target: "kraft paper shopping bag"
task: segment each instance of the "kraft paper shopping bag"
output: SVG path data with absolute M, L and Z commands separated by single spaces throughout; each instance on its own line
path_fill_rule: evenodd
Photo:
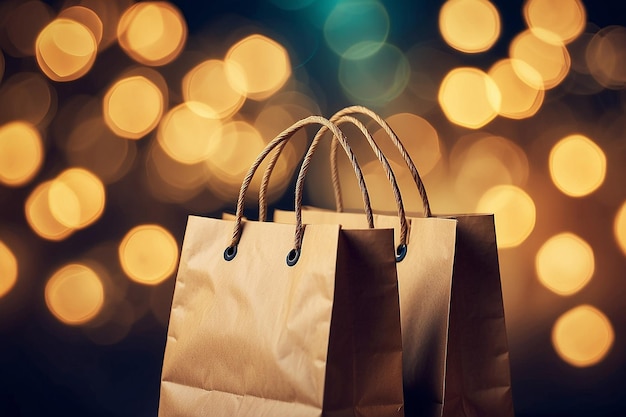
M 346 116 L 355 113 L 366 113 L 380 124 L 397 146 L 414 179 L 424 203 L 424 213 L 407 217 L 409 227 L 406 257 L 397 265 L 399 285 L 403 343 L 403 369 L 406 415 L 436 417 L 478 416 L 509 417 L 514 415 L 505 322 L 493 215 L 478 214 L 433 216 L 422 181 L 410 157 L 395 134 L 382 118 L 369 110 L 355 105 L 339 112 L 330 120 L 340 124 L 346 122 L 354 123 L 354 119 Z M 310 223 L 339 223 L 345 228 L 364 226 L 361 218 L 351 213 L 335 212 L 308 207 L 302 214 L 303 221 Z M 394 227 L 397 231 L 400 227 L 398 217 L 374 213 L 374 221 L 377 227 Z M 331 146 L 331 164 L 337 207 L 342 207 L 337 171 L 334 162 L 336 145 Z M 273 217 L 275 222 L 293 222 L 293 212 L 276 210 Z M 377 154 L 384 168 L 388 167 L 368 132 L 361 130 Z M 396 233 L 396 246 L 403 244 Z
M 253 416 L 257 417 L 360 416 L 368 417 L 403 416 L 401 333 L 396 267 L 392 229 L 372 229 L 371 210 L 364 192 L 366 228 L 345 231 L 340 225 L 304 225 L 299 218 L 303 182 L 314 147 L 310 148 L 300 171 L 296 188 L 296 221 L 294 225 L 243 220 L 243 203 L 251 178 L 265 156 L 306 124 L 318 123 L 328 127 L 345 145 L 346 152 L 351 153 L 340 130 L 321 117 L 310 117 L 294 124 L 270 143 L 253 164 L 242 185 L 235 220 L 227 220 L 189 216 L 176 281 L 162 371 L 159 416 Z

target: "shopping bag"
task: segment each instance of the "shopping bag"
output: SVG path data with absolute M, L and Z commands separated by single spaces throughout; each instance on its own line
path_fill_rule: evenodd
M 496 241 L 494 218 L 491 214 L 469 214 L 433 216 L 422 181 L 410 157 L 395 134 L 382 118 L 366 108 L 355 106 L 344 109 L 330 119 L 335 123 L 355 122 L 345 116 L 354 113 L 368 114 L 382 126 L 396 145 L 410 170 L 424 203 L 424 213 L 408 215 L 409 230 L 405 258 L 397 264 L 399 286 L 403 345 L 403 365 L 405 416 L 454 417 L 460 416 L 507 417 L 514 416 L 508 350 Z M 340 223 L 343 228 L 362 227 L 362 219 L 354 214 L 307 207 L 302 214 L 303 221 L 310 223 Z M 378 213 L 373 218 L 377 227 L 400 227 L 397 216 Z M 331 147 L 331 166 L 337 206 L 342 207 L 336 166 L 333 162 L 335 143 Z M 274 222 L 293 222 L 293 212 L 274 210 Z M 396 234 L 396 245 L 400 245 L 399 238 L 400 234 Z
M 245 195 L 255 171 L 267 154 L 305 125 L 315 123 L 327 126 L 350 151 L 340 130 L 321 117 L 312 116 L 296 123 L 270 142 L 251 167 L 242 184 L 234 220 L 190 216 L 186 227 L 174 292 L 161 377 L 159 416 L 261 417 L 356 416 L 403 416 L 402 381 L 402 359 L 398 291 L 392 229 L 371 229 L 371 208 L 364 192 L 367 227 L 348 231 L 337 225 L 303 225 L 299 219 L 294 225 L 242 220 Z M 312 144 L 302 166 L 296 187 L 296 213 L 301 212 L 302 187 L 308 161 L 315 150 Z M 358 165 L 355 172 L 363 178 Z

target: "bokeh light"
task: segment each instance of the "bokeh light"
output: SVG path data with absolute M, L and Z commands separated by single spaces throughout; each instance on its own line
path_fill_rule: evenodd
M 611 322 L 600 310 L 590 305 L 581 305 L 568 311 L 558 318 L 552 330 L 552 343 L 559 356 L 569 364 L 578 367 L 587 367 L 598 363 L 605 357 L 613 345 L 615 336 Z
M 540 80 L 541 78 L 531 66 L 522 61 L 516 61 L 514 65 L 512 59 L 503 59 L 494 64 L 488 71 L 488 75 L 493 79 L 501 94 L 501 104 L 499 110 L 499 115 L 513 119 L 522 119 L 534 116 L 540 108 L 543 103 L 545 95 L 545 91 L 541 88 L 536 88 L 537 83 L 529 84 L 519 77 L 514 68 L 522 69 L 522 72 L 528 76 L 534 72 L 533 79 Z
M 536 210 L 535 205 L 531 197 L 520 188 L 512 185 L 498 185 L 487 190 L 479 201 L 476 208 L 476 212 L 481 213 L 494 213 L 498 246 L 502 248 L 510 248 L 518 246 L 525 241 L 534 229 L 536 220 Z
M 547 240 L 540 248 L 536 256 L 535 265 L 539 281 L 550 290 L 560 295 L 570 295 L 579 291 L 591 280 L 595 269 L 595 259 L 593 251 L 589 244 L 577 235 L 568 232 L 556 235 Z
M 146 77 L 140 76 L 130 76 L 116 81 L 109 89 L 103 98 L 103 108 L 104 120 L 112 131 L 122 137 L 130 139 L 138 139 L 144 136 L 157 126 L 163 114 L 165 104 L 163 95 L 160 89 Z
M 77 6 L 72 6 L 62 9 L 58 16 L 60 18 L 64 18 L 78 22 L 87 27 L 94 36 L 97 45 L 100 45 L 103 37 L 103 24 L 96 12 L 87 7 L 79 5 Z
M 586 62 L 590 72 L 595 80 L 601 85 L 606 88 L 615 89 L 621 89 L 626 87 L 626 50 L 624 47 L 626 40 L 626 28 L 621 26 L 609 26 L 602 29 L 592 37 L 586 49 Z
M 619 247 L 626 257 L 626 200 L 620 207 L 615 215 L 613 231 L 614 231 L 614 236 L 617 242 Z
M 447 74 L 441 84 L 438 97 L 440 105 L 445 114 L 450 121 L 461 126 L 476 129 L 484 126 L 495 118 L 500 110 L 501 102 L 501 94 L 496 84 L 490 76 L 476 68 L 463 67 L 454 69 Z
M 186 74 L 182 83 L 183 98 L 187 101 L 193 101 L 205 104 L 215 112 L 217 117 L 224 119 L 234 115 L 243 105 L 246 97 L 242 91 L 232 87 L 229 81 L 224 61 L 213 59 L 201 62 Z M 230 72 L 235 72 L 240 68 L 237 64 L 230 68 Z M 240 79 L 244 76 L 242 73 L 236 78 Z
M 474 53 L 483 52 L 492 47 L 499 37 L 501 28 L 500 17 L 497 9 L 489 0 L 448 0 L 442 5 L 439 16 L 439 29 L 446 43 L 457 50 L 468 53 Z
M 572 197 L 582 197 L 594 192 L 604 181 L 606 174 L 606 157 L 601 148 L 586 136 L 575 134 L 564 138 L 554 145 L 549 155 L 549 167 L 552 180 L 559 190 Z
M 35 127 L 28 123 L 17 121 L 0 126 L 0 183 L 10 186 L 21 186 L 30 182 L 37 173 L 42 165 L 43 161 L 43 145 L 40 133 Z
M 57 319 L 63 323 L 71 325 L 78 325 L 86 323 L 94 319 L 100 311 L 104 303 L 104 287 L 100 278 L 94 270 L 83 264 L 69 264 L 56 271 L 47 282 L 45 288 L 45 300 L 49 310 Z
M 47 79 L 39 73 L 33 72 L 21 72 L 10 77 L 4 82 L 0 91 L 0 123 L 6 123 L 16 121 L 21 121 L 28 122 L 34 125 L 46 126 L 55 114 L 57 103 L 57 98 L 54 90 L 50 85 Z
M 47 181 L 38 185 L 29 195 L 25 203 L 25 213 L 28 224 L 35 233 L 41 237 L 48 240 L 57 241 L 63 240 L 73 233 L 73 229 L 64 225 L 57 220 L 51 211 L 49 201 L 49 192 L 53 181 Z
M 561 0 L 557 2 L 550 0 L 528 0 L 524 5 L 523 11 L 526 22 L 530 29 L 543 29 L 534 31 L 539 37 L 548 32 L 557 36 L 565 44 L 569 43 L 582 33 L 586 24 L 586 12 L 584 6 L 580 0 Z M 544 40 L 549 42 L 549 38 Z
M 538 89 L 552 89 L 561 83 L 568 74 L 571 64 L 571 60 L 565 44 L 555 35 L 543 29 L 529 29 L 517 35 L 510 44 L 509 53 L 515 71 L 520 78 L 529 85 Z M 536 35 L 541 32 L 541 36 Z
M 105 189 L 100 179 L 90 172 L 81 168 L 71 168 L 64 171 L 53 180 L 48 191 L 48 200 L 50 212 L 59 223 L 71 229 L 81 229 L 93 224 L 103 213 L 106 201 Z
M 135 227 L 125 235 L 119 246 L 119 260 L 124 271 L 130 279 L 139 283 L 150 285 L 158 284 L 173 274 L 176 268 L 178 259 L 178 245 L 170 232 L 161 226 L 154 224 L 146 224 Z
M 0 298 L 6 295 L 14 286 L 17 281 L 18 275 L 18 263 L 14 254 L 8 246 L 4 242 L 0 240 Z
M 183 51 L 187 38 L 187 24 L 179 10 L 172 3 L 157 1 L 148 1 L 134 4 L 125 11 L 120 19 L 117 30 L 119 46 L 133 59 L 142 64 L 153 66 L 160 66 L 172 62 Z
M 373 54 L 358 60 L 342 58 L 339 69 L 339 80 L 345 93 L 356 102 L 372 105 L 383 105 L 397 97 L 402 93 L 408 84 L 411 72 L 410 64 L 402 51 L 394 45 L 385 43 Z
M 25 1 L 20 4 L 17 2 L 8 5 L 8 7 L 13 6 L 9 18 L 2 19 L 2 24 L 6 38 L 0 37 L 2 49 L 11 55 L 20 57 L 23 56 L 33 56 L 35 53 L 35 41 L 39 32 L 53 19 L 53 11 L 50 6 L 41 1 L 35 0 Z
M 279 90 L 291 75 L 291 66 L 288 54 L 284 47 L 275 41 L 265 36 L 258 34 L 254 34 L 239 41 L 230 48 L 225 56 L 226 74 L 231 86 L 242 94 L 254 100 L 264 100 Z
M 204 160 L 219 147 L 214 137 L 219 137 L 222 127 L 222 123 L 215 112 L 209 107 L 203 103 L 189 101 L 172 108 L 163 118 L 159 127 L 157 138 L 164 151 L 172 158 L 180 162 L 188 164 L 194 164 Z
M 376 0 L 346 0 L 338 3 L 327 17 L 324 26 L 324 36 L 329 47 L 337 54 L 343 58 L 351 60 L 366 58 L 377 52 L 386 41 L 389 31 L 390 24 L 388 14 L 383 4 Z
M 58 17 L 45 27 L 39 34 L 36 41 L 36 56 L 38 65 L 44 74 L 54 81 L 65 82 L 76 80 L 86 74 L 94 64 L 97 53 L 97 42 L 95 36 L 86 26 L 73 20 Z

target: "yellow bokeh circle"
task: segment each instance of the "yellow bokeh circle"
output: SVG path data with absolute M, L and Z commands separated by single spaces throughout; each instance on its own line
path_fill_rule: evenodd
M 0 184 L 11 186 L 22 186 L 29 182 L 38 172 L 43 162 L 43 146 L 41 136 L 39 132 L 34 126 L 29 123 L 20 121 L 16 121 L 0 126 Z
M 568 311 L 558 318 L 552 330 L 552 343 L 557 353 L 565 362 L 577 367 L 587 367 L 598 363 L 605 357 L 614 343 L 615 335 L 611 322 L 601 311 L 590 305 L 581 305 Z
M 626 257 L 626 202 L 624 202 L 618 210 L 614 222 L 614 235 L 619 247 Z
M 575 134 L 564 138 L 554 145 L 549 156 L 549 167 L 552 180 L 559 190 L 565 194 L 574 197 L 580 197 L 585 196 L 593 192 L 602 185 L 605 179 L 607 166 L 606 157 L 601 148 L 586 136 Z
M 178 246 L 172 234 L 161 226 L 154 224 L 148 224 L 135 227 L 126 234 L 119 246 L 119 257 L 122 268 L 129 278 L 142 284 L 155 285 L 163 281 L 173 274 L 177 266 L 178 254 Z
M 14 286 L 17 281 L 18 275 L 18 263 L 16 257 L 7 245 L 0 240 L 0 298 L 7 294 Z
M 457 50 L 468 53 L 484 52 L 491 48 L 500 35 L 501 27 L 500 17 L 497 8 L 488 0 L 448 0 L 442 6 L 439 16 L 439 29 L 446 43 Z

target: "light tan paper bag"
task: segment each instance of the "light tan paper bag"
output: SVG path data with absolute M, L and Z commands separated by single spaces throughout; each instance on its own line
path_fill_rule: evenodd
M 425 216 L 408 216 L 409 227 L 406 256 L 397 265 L 399 285 L 403 347 L 403 360 L 405 415 L 411 417 L 509 417 L 514 416 L 507 340 L 493 215 L 479 214 L 432 216 L 425 190 L 413 163 L 397 137 L 383 119 L 367 109 L 355 106 L 341 111 L 330 120 L 338 123 L 355 121 L 345 116 L 352 113 L 365 113 L 378 121 L 398 147 L 412 174 L 424 202 Z M 363 219 L 355 214 L 308 208 L 301 213 L 305 223 L 339 223 L 344 228 L 363 227 Z M 400 224 L 397 216 L 374 214 L 374 221 L 377 227 L 393 227 L 399 231 Z M 331 159 L 337 207 L 341 207 L 341 198 L 332 144 Z M 294 222 L 293 212 L 275 210 L 274 222 Z M 359 126 L 376 152 L 384 168 L 390 168 L 364 126 Z M 396 246 L 402 246 L 401 234 L 396 232 Z M 393 186 L 393 175 L 387 173 Z
M 366 228 L 346 231 L 337 224 L 304 226 L 299 219 L 292 225 L 242 220 L 245 194 L 254 173 L 265 156 L 306 124 L 317 123 L 328 127 L 346 147 L 346 151 L 355 160 L 340 131 L 322 117 L 310 117 L 295 124 L 272 141 L 255 161 L 242 185 L 235 221 L 190 216 L 185 233 L 173 300 L 162 372 L 159 417 L 228 417 L 249 416 L 260 417 L 357 416 L 370 417 L 403 416 L 401 340 L 398 293 L 392 229 L 372 229 L 371 210 L 365 191 Z M 311 146 L 300 171 L 296 188 L 296 214 L 301 210 L 302 182 L 315 147 Z M 355 164 L 355 170 L 362 179 L 361 171 Z

